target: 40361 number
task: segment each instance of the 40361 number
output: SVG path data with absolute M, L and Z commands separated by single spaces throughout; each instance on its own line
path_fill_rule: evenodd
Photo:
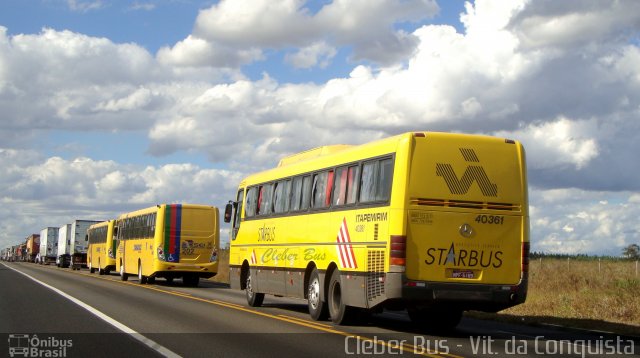
M 475 219 L 476 222 L 482 224 L 488 224 L 503 225 L 504 223 L 504 216 L 494 215 L 478 215 Z

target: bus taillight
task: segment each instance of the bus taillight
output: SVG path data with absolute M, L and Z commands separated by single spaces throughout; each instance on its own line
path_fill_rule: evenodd
M 523 242 L 522 245 L 522 250 L 521 254 L 522 258 L 522 264 L 521 271 L 526 274 L 529 270 L 529 260 L 530 246 L 530 242 Z
M 391 235 L 390 238 L 391 243 L 390 244 L 390 265 L 405 266 L 406 262 L 406 236 L 402 235 Z

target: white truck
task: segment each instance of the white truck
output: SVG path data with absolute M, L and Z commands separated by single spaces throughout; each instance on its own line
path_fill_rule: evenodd
M 56 265 L 59 267 L 68 267 L 70 264 L 70 248 L 71 228 L 72 224 L 65 224 L 59 228 L 58 233 L 58 244 L 56 260 Z
M 76 220 L 71 224 L 70 241 L 70 246 L 69 250 L 71 261 L 71 269 L 78 270 L 82 267 L 86 267 L 88 242 L 87 233 L 88 228 L 92 225 L 102 221 L 84 220 Z
M 38 263 L 43 264 L 49 264 L 55 262 L 57 257 L 58 239 L 58 235 L 59 227 L 46 227 L 40 231 L 40 245 L 39 258 Z

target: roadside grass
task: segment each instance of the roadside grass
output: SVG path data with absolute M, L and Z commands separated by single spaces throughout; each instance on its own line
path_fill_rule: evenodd
M 222 283 L 229 283 L 229 250 L 220 250 L 218 257 L 218 271 L 216 275 L 209 280 Z
M 607 260 L 537 259 L 530 262 L 529 282 L 527 299 L 525 303 L 494 314 L 471 312 L 469 316 L 532 324 L 548 324 L 569 327 L 612 332 L 622 334 L 640 336 L 640 277 L 636 272 L 636 265 L 635 261 Z

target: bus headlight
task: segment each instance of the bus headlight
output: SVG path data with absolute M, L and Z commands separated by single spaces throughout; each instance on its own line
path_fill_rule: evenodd
M 163 248 L 162 247 L 158 247 L 157 251 L 158 255 L 158 259 L 162 260 L 163 261 L 165 260 Z
M 115 256 L 112 249 L 110 247 L 108 250 L 108 257 L 111 258 L 115 258 Z
M 210 262 L 217 262 L 218 260 L 217 250 L 214 249 L 212 253 L 210 258 Z

